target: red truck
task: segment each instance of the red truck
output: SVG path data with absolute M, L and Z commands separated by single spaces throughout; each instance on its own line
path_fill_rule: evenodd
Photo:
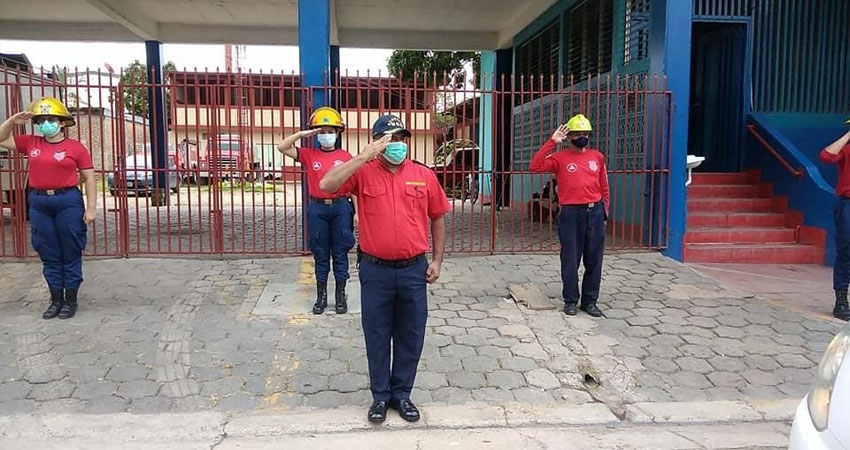
M 253 176 L 253 151 L 248 142 L 239 135 L 231 135 L 221 134 L 208 137 L 202 146 L 198 150 L 197 161 L 192 161 L 194 155 L 189 154 L 190 167 L 197 170 L 198 175 L 197 179 L 200 184 L 208 184 L 214 173 L 220 180 L 251 180 Z

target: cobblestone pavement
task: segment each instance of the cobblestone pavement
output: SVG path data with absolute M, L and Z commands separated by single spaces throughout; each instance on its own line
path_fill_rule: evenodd
M 531 311 L 509 300 L 508 284 L 532 282 L 555 298 L 560 291 L 557 256 L 452 257 L 445 263 L 441 280 L 430 288 L 429 331 L 413 398 L 418 402 L 459 403 L 472 400 L 495 405 L 517 402 L 536 404 L 577 404 L 604 402 L 616 413 L 637 402 L 800 398 L 805 392 L 821 354 L 841 323 L 799 314 L 723 288 L 719 284 L 655 253 L 607 256 L 601 304 L 608 318 L 567 317 L 558 310 Z M 21 413 L 84 413 L 278 410 L 299 407 L 366 406 L 370 400 L 364 345 L 359 315 L 255 316 L 252 311 L 267 282 L 298 282 L 308 258 L 219 261 L 141 259 L 88 261 L 78 317 L 67 321 L 40 319 L 46 300 L 38 263 L 0 263 L 0 416 Z

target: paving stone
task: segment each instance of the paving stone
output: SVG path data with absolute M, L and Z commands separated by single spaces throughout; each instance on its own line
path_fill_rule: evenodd
M 699 373 L 683 371 L 684 372 L 678 372 L 670 375 L 670 377 L 676 384 L 676 385 L 688 388 L 696 388 L 700 389 L 704 388 L 711 387 L 712 383 L 703 375 Z
M 649 326 L 631 326 L 623 330 L 624 334 L 630 337 L 637 338 L 647 338 L 656 335 L 657 331 L 653 327 Z
M 440 349 L 440 355 L 444 357 L 451 357 L 464 358 L 474 356 L 476 355 L 475 348 L 471 346 L 463 345 L 459 345 L 449 345 Z
M 38 408 L 37 413 L 47 415 L 70 414 L 78 413 L 83 411 L 85 407 L 85 402 L 74 398 L 65 398 L 61 399 L 38 402 Z
M 736 388 L 745 385 L 747 383 L 739 374 L 727 372 L 713 372 L 706 375 L 715 387 L 725 387 Z
M 658 345 L 650 345 L 644 349 L 651 355 L 655 357 L 666 358 L 675 358 L 681 356 L 681 352 L 674 346 Z
M 221 398 L 236 392 L 240 391 L 244 383 L 244 380 L 238 377 L 227 377 L 202 383 L 201 388 L 201 395 L 215 396 Z
M 486 381 L 483 374 L 477 373 L 473 373 L 463 371 L 465 372 L 453 372 L 446 375 L 450 386 L 466 389 L 479 389 L 486 386 Z
M 31 385 L 24 381 L 12 381 L 0 384 L 0 403 L 12 400 L 26 399 L 31 390 Z
M 676 363 L 672 360 L 667 358 L 652 357 L 641 360 L 646 369 L 652 372 L 667 373 L 672 373 L 676 372 L 680 370 Z
M 336 360 L 323 360 L 310 363 L 310 372 L 331 377 L 346 373 L 348 370 L 348 364 L 342 361 Z
M 314 394 L 327 389 L 328 385 L 328 381 L 327 377 L 308 373 L 306 374 L 300 374 L 293 377 L 290 384 L 295 393 L 302 394 Z
M 477 348 L 477 353 L 482 356 L 486 356 L 499 359 L 504 358 L 510 358 L 512 355 L 510 351 L 504 348 L 493 346 L 484 346 Z
M 368 376 L 360 374 L 339 374 L 341 375 L 329 377 L 329 390 L 336 391 L 343 393 L 348 393 L 357 392 L 369 388 L 369 380 Z M 417 377 L 417 385 L 420 385 L 421 377 L 420 373 Z
M 538 364 L 533 359 L 524 357 L 511 357 L 509 358 L 503 358 L 499 359 L 500 366 L 504 369 L 507 370 L 519 372 L 524 372 L 532 370 L 538 367 Z
M 522 403 L 537 404 L 551 404 L 559 401 L 551 394 L 538 388 L 528 387 L 530 388 L 522 388 L 514 390 L 513 391 L 514 396 L 518 402 Z
M 518 324 L 510 324 L 498 328 L 499 334 L 504 337 L 524 339 L 525 338 L 529 338 L 533 339 L 535 336 L 534 332 L 526 325 Z
M 487 385 L 493 387 L 503 389 L 514 389 L 526 386 L 526 378 L 521 374 L 516 372 L 505 370 L 499 370 L 485 374 L 487 381 Z
M 244 394 L 237 394 L 221 399 L 217 405 L 217 410 L 226 412 L 235 411 L 251 410 L 254 409 L 257 403 L 257 398 L 253 396 Z
M 549 356 L 539 344 L 535 343 L 517 344 L 510 349 L 515 356 L 522 357 L 527 357 L 536 360 L 545 360 L 549 358 Z
M 142 399 L 140 398 L 155 396 L 160 388 L 159 383 L 147 380 L 138 380 L 122 384 L 118 387 L 117 394 L 118 396 L 129 399 Z
M 484 388 L 475 390 L 471 393 L 473 400 L 477 401 L 497 404 L 501 405 L 511 403 L 516 400 L 512 391 L 506 389 L 488 388 Z
M 485 356 L 469 356 L 461 359 L 462 366 L 466 371 L 482 373 L 487 373 L 499 369 L 499 364 L 496 358 Z
M 0 415 L 29 414 L 37 409 L 37 404 L 34 400 L 22 399 L 17 400 L 12 400 L 0 402 Z
M 748 369 L 741 373 L 742 377 L 744 377 L 750 385 L 767 386 L 775 386 L 781 383 L 780 379 L 772 373 L 754 369 Z
M 472 396 L 470 391 L 455 387 L 445 387 L 432 391 L 431 396 L 434 402 L 438 402 L 452 404 L 463 404 L 472 401 Z
M 659 323 L 658 319 L 650 316 L 635 316 L 624 319 L 631 325 L 634 326 L 646 326 L 655 325 Z
M 130 401 L 120 397 L 112 396 L 106 396 L 88 400 L 84 409 L 84 412 L 88 414 L 111 414 L 125 411 Z
M 458 336 L 466 334 L 466 330 L 462 328 L 446 325 L 448 326 L 443 326 L 435 327 L 434 329 L 436 333 L 448 336 Z
M 71 396 L 75 389 L 75 385 L 67 380 L 60 381 L 56 381 L 43 384 L 39 384 L 33 385 L 28 397 L 38 401 L 44 401 L 68 398 Z
M 448 386 L 448 382 L 445 374 L 429 371 L 421 371 L 416 374 L 415 386 L 417 389 L 434 390 Z
M 688 372 L 694 372 L 702 374 L 707 374 L 715 370 L 707 362 L 702 359 L 699 359 L 691 357 L 683 357 L 681 358 L 677 358 L 675 361 L 682 370 Z
M 429 371 L 436 372 L 445 373 L 463 370 L 461 359 L 457 357 L 440 357 L 435 359 L 426 361 L 425 366 Z
M 749 368 L 756 369 L 766 371 L 772 371 L 777 369 L 781 366 L 776 362 L 776 360 L 771 357 L 759 355 L 748 355 L 742 358 L 742 360 Z
M 540 368 L 525 373 L 526 380 L 530 386 L 537 387 L 543 389 L 555 389 L 561 387 L 561 384 L 557 377 L 549 370 Z
M 719 336 L 725 338 L 732 338 L 734 339 L 743 338 L 746 334 L 743 328 L 735 328 L 727 326 L 719 326 L 714 329 L 714 332 Z
M 117 382 L 127 382 L 137 380 L 144 380 L 150 372 L 150 368 L 137 364 L 128 364 L 111 368 L 106 376 L 107 379 Z
M 813 367 L 812 363 L 806 358 L 804 356 L 791 354 L 781 354 L 776 356 L 776 360 L 781 366 L 789 368 L 796 368 L 807 369 Z

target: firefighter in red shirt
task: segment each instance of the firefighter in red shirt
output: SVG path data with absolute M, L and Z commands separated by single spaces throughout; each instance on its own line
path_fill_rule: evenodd
M 332 256 L 335 284 L 335 313 L 344 315 L 348 310 L 345 289 L 349 274 L 348 252 L 353 248 L 355 241 L 353 230 L 354 205 L 350 195 L 329 194 L 319 189 L 319 182 L 329 170 L 350 160 L 351 156 L 347 151 L 336 148 L 340 133 L 344 132 L 345 127 L 339 112 L 329 106 L 316 109 L 309 119 L 309 130 L 298 132 L 284 139 L 278 147 L 281 152 L 299 162 L 305 171 L 308 183 L 309 203 L 307 210 L 307 231 L 309 235 L 309 246 L 315 262 L 315 273 L 317 284 L 317 298 L 312 310 L 313 314 L 323 314 L 327 305 L 327 283 L 330 270 L 330 262 Z M 303 138 L 311 138 L 316 135 L 321 149 L 305 148 L 296 148 L 296 144 Z
M 600 287 L 605 239 L 605 227 L 609 202 L 609 188 L 604 156 L 597 150 L 587 148 L 592 127 L 590 122 L 583 114 L 578 114 L 556 130 L 550 138 L 533 157 L 529 167 L 532 172 L 555 174 L 560 208 L 558 219 L 558 232 L 561 245 L 561 274 L 563 285 L 564 312 L 568 315 L 576 315 L 580 299 L 582 311 L 594 317 L 603 316 L 597 305 Z M 585 270 L 580 296 L 578 284 L 578 265 L 583 259 Z M 566 140 L 570 142 L 570 149 L 558 150 L 558 146 Z
M 91 155 L 81 143 L 65 136 L 62 129 L 75 125 L 73 117 L 58 99 L 46 97 L 34 102 L 31 111 L 15 114 L 0 125 L 0 146 L 19 152 L 28 158 L 28 202 L 32 232 L 32 245 L 43 263 L 43 273 L 50 291 L 50 305 L 43 315 L 44 319 L 60 318 L 66 320 L 76 314 L 78 290 L 83 281 L 82 258 L 87 241 L 87 225 L 92 223 L 96 216 L 96 196 L 94 172 Z M 11 136 L 14 127 L 25 125 L 30 120 L 38 130 L 41 136 L 25 135 Z M 86 194 L 85 203 L 79 187 L 80 177 L 84 181 Z
M 418 421 L 421 415 L 410 398 L 424 341 L 428 308 L 426 283 L 433 283 L 439 278 L 445 242 L 445 214 L 451 209 L 446 196 L 431 169 L 407 158 L 407 140 L 412 136 L 398 117 L 386 115 L 379 118 L 373 126 L 372 133 L 374 140 L 350 161 L 331 170 L 322 180 L 321 188 L 327 192 L 357 195 L 360 220 L 360 247 L 359 251 L 362 317 L 373 402 L 368 411 L 368 420 L 374 423 L 384 422 L 388 407 L 396 409 L 405 421 Z M 433 260 L 429 263 L 425 256 L 429 248 L 428 230 L 429 222 L 433 244 Z
M 850 132 L 848 132 L 820 152 L 820 160 L 825 163 L 838 165 L 839 174 L 835 190 L 838 200 L 834 209 L 836 256 L 833 271 L 833 281 L 836 300 L 833 311 L 834 317 L 846 321 L 850 320 L 850 306 L 848 306 L 848 285 L 850 285 L 850 154 Z M 846 124 L 850 124 L 849 119 Z

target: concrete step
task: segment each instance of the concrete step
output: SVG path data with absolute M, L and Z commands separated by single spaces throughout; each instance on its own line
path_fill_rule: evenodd
M 785 223 L 785 215 L 780 213 L 739 213 L 695 212 L 688 214 L 688 229 L 703 227 L 711 227 L 715 228 L 728 227 L 783 227 Z
M 687 203 L 687 209 L 689 213 L 708 212 L 732 212 L 736 213 L 757 212 L 781 212 L 779 211 L 774 211 L 774 200 L 770 198 L 728 199 L 720 199 L 713 198 L 709 199 L 689 199 Z
M 815 264 L 820 263 L 817 250 L 814 246 L 798 244 L 722 244 L 690 243 L 685 245 L 684 254 L 685 261 L 695 263 L 742 263 L 785 264 Z
M 709 198 L 757 198 L 762 197 L 760 186 L 749 184 L 707 184 L 695 185 L 688 186 L 688 199 Z
M 690 243 L 720 243 L 739 244 L 750 243 L 754 244 L 795 243 L 795 230 L 792 228 L 749 228 L 737 227 L 735 228 L 690 228 L 686 234 L 685 242 Z

